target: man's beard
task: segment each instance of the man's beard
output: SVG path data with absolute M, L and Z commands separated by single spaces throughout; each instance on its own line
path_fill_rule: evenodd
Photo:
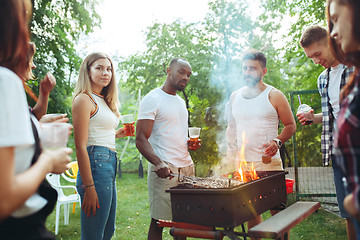
M 187 84 L 184 85 L 186 86 L 179 85 L 181 84 L 176 84 L 175 87 L 176 90 L 181 92 L 182 91 L 186 88 Z
M 176 89 L 176 90 L 180 92 L 184 90 L 186 86 L 185 87 L 179 86 L 177 84 Z
M 257 85 L 260 81 L 261 80 L 261 76 L 256 77 L 250 76 L 244 76 L 244 84 L 249 87 L 253 87 Z

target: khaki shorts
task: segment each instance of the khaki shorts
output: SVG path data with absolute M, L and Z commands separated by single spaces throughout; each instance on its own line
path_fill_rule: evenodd
M 150 210 L 150 214 L 151 218 L 158 220 L 172 220 L 170 193 L 164 192 L 171 187 L 177 186 L 179 183 L 177 176 L 171 179 L 167 178 L 163 179 L 158 177 L 156 173 L 154 172 L 155 168 L 154 164 L 149 164 L 148 171 L 148 176 L 147 181 L 149 198 Z M 194 164 L 186 167 L 180 168 L 180 175 L 194 176 Z M 178 169 L 169 163 L 168 165 L 172 172 L 178 174 Z
M 251 165 L 251 163 L 253 163 L 256 171 L 279 171 L 284 170 L 282 165 L 282 161 L 281 158 L 277 158 L 275 159 L 271 159 L 272 161 L 268 164 L 264 164 L 264 163 L 260 161 L 258 162 L 248 162 L 248 167 L 250 163 L 250 167 Z

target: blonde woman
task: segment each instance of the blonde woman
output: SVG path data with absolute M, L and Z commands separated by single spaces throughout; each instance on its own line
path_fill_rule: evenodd
M 116 197 L 115 176 L 116 176 L 117 156 L 115 148 L 115 138 L 126 137 L 124 128 L 115 129 L 119 123 L 120 114 L 118 110 L 118 94 L 113 65 L 109 56 L 103 53 L 92 53 L 85 58 L 80 68 L 78 81 L 75 90 L 72 109 L 76 153 L 79 166 L 79 173 L 77 179 L 77 188 L 82 200 L 81 221 L 81 239 L 91 240 L 109 239 L 113 236 L 115 229 Z

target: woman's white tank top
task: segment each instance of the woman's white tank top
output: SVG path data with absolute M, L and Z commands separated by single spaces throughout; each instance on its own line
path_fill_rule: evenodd
M 95 110 L 90 117 L 88 131 L 88 141 L 87 146 L 91 146 L 94 145 L 99 146 L 103 146 L 111 149 L 115 149 L 115 130 L 119 123 L 119 117 L 114 114 L 110 109 L 104 100 L 103 96 L 94 93 L 90 93 L 89 96 L 93 102 L 95 106 Z

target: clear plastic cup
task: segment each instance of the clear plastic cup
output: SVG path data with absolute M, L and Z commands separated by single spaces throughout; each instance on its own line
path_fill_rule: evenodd
M 133 114 L 130 114 L 126 115 L 121 115 L 120 119 L 122 123 L 123 124 L 128 123 L 132 123 L 134 122 L 134 118 Z
M 198 144 L 199 140 L 199 139 L 201 128 L 195 127 L 191 127 L 187 130 L 189 130 L 189 139 L 190 137 L 189 144 L 189 149 L 196 149 L 196 145 Z
M 190 127 L 189 130 L 189 135 L 190 139 L 192 139 L 199 138 L 200 134 L 201 128 L 195 127 Z
M 49 114 L 45 114 L 48 116 L 54 118 L 52 117 L 56 117 L 60 115 L 63 115 L 63 113 L 51 113 Z
M 123 125 L 125 130 L 125 134 L 126 136 L 130 136 L 134 135 L 133 127 L 134 123 L 134 116 L 133 114 L 129 114 L 127 115 L 121 115 L 120 119 Z
M 272 159 L 271 157 L 265 154 L 265 150 L 270 146 L 270 140 L 269 142 L 270 134 L 265 130 L 260 131 L 262 132 L 260 138 L 260 147 L 262 154 L 262 161 L 264 164 L 268 164 L 271 163 Z
M 265 154 L 265 149 L 270 146 L 269 141 L 268 144 L 264 144 L 262 157 L 262 161 L 264 164 L 268 164 L 271 163 L 272 159 L 270 156 L 266 155 Z
M 306 104 L 302 104 L 298 107 L 297 114 L 302 113 L 304 114 L 305 120 L 305 125 L 308 125 L 313 123 L 313 119 L 307 119 L 307 114 L 305 114 L 309 112 L 313 109 L 308 105 Z
M 63 148 L 67 146 L 69 134 L 69 131 L 71 127 L 71 124 L 67 123 L 57 122 L 53 122 L 49 123 L 42 123 L 41 126 L 41 131 L 40 140 L 41 146 L 45 149 L 54 149 Z

